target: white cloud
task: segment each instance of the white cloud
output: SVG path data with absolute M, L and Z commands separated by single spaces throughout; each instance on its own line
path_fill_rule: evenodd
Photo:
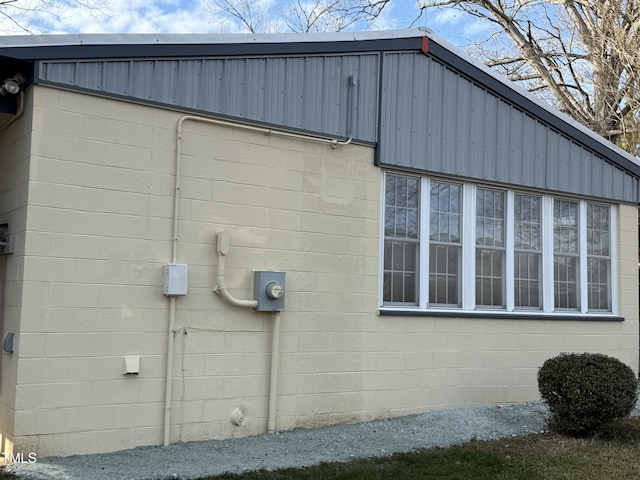
M 63 0 L 55 4 L 51 4 L 45 9 L 41 8 L 41 0 L 24 0 L 23 5 L 27 5 L 34 10 L 23 14 L 14 9 L 5 8 L 5 12 L 17 21 L 10 21 L 6 18 L 0 20 L 0 34 L 18 34 L 27 32 L 17 26 L 16 22 L 27 27 L 30 33 L 208 33 L 220 31 L 221 25 L 207 9 L 202 0 L 178 2 L 173 0 L 108 0 L 107 4 L 99 10 L 87 8 L 84 4 L 70 0 Z
M 5 16 L 0 15 L 0 35 L 32 33 L 72 34 L 83 33 L 198 33 L 235 32 L 242 27 L 223 14 L 216 15 L 211 8 L 211 0 L 18 0 L 22 10 L 17 10 L 12 2 L 0 7 L 0 14 L 8 15 L 16 21 L 11 21 Z M 427 27 L 456 44 L 466 44 L 470 38 L 475 38 L 483 32 L 483 24 L 454 9 L 428 9 L 421 13 L 414 0 L 393 0 L 372 24 L 359 23 L 355 29 L 400 29 L 410 27 Z M 255 0 L 252 4 L 253 8 L 273 13 L 278 2 L 289 2 L 293 0 Z M 85 5 L 92 2 L 102 3 L 104 7 L 98 10 L 89 8 Z M 28 32 L 17 26 L 28 27 Z

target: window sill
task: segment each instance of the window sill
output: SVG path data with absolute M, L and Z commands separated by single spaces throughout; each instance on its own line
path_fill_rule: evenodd
M 517 320 L 541 320 L 564 321 L 590 321 L 613 322 L 622 322 L 626 319 L 621 316 L 609 313 L 589 313 L 589 314 L 562 312 L 551 313 L 519 311 L 515 312 L 480 310 L 470 311 L 466 310 L 442 309 L 432 309 L 426 310 L 407 308 L 379 307 L 379 316 L 405 316 L 428 317 L 455 318 L 498 319 Z

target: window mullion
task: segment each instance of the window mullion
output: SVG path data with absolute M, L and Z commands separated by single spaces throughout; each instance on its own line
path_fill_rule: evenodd
M 553 197 L 549 195 L 543 195 L 542 200 L 542 220 L 541 224 L 542 234 L 542 278 L 543 300 L 543 312 L 550 313 L 554 311 L 554 238 L 554 234 Z
M 588 279 L 587 236 L 587 203 L 582 200 L 579 204 L 579 251 L 579 276 L 578 274 L 579 284 L 578 289 L 580 297 L 580 309 L 582 313 L 588 313 Z
M 475 185 L 465 183 L 463 189 L 463 201 L 462 220 L 461 224 L 462 228 L 462 277 L 461 281 L 462 293 L 462 308 L 468 310 L 472 310 L 476 307 L 475 300 L 475 273 L 476 223 L 475 215 L 476 209 L 476 189 Z
M 423 309 L 428 308 L 429 290 L 429 241 L 430 237 L 429 233 L 430 223 L 429 219 L 430 211 L 430 206 L 429 202 L 430 196 L 430 187 L 428 178 L 422 176 L 420 188 L 420 225 L 419 236 L 420 240 L 419 251 L 419 273 L 418 277 L 419 285 L 419 307 Z
M 505 248 L 506 246 L 505 266 L 506 309 L 508 311 L 515 311 L 514 281 L 514 256 L 515 258 L 514 247 L 515 243 L 514 234 L 515 223 L 514 216 L 514 201 L 515 196 L 513 190 L 507 191 L 507 200 L 505 225 L 506 231 Z

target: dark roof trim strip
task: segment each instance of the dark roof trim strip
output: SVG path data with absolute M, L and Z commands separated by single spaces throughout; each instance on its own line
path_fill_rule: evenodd
M 423 37 L 408 37 L 355 41 L 270 43 L 252 43 L 232 44 L 228 43 L 210 44 L 103 44 L 57 45 L 10 47 L 2 49 L 2 56 L 25 60 L 64 60 L 162 58 L 234 56 L 283 55 L 327 54 L 354 53 L 396 50 L 400 51 L 413 50 L 421 50 L 423 46 Z
M 628 159 L 622 154 L 615 151 L 613 145 L 607 145 L 593 137 L 595 133 L 588 134 L 555 114 L 549 109 L 545 108 L 526 96 L 520 93 L 504 81 L 499 80 L 484 70 L 470 63 L 446 48 L 440 45 L 431 39 L 429 46 L 428 54 L 441 61 L 453 69 L 464 75 L 488 89 L 554 129 L 564 133 L 576 142 L 591 150 L 605 159 L 613 162 L 621 168 L 640 178 L 640 165 Z

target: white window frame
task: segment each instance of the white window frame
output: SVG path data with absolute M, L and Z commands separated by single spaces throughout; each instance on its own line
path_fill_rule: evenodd
M 385 171 L 382 178 L 381 195 L 381 210 L 379 309 L 386 311 L 429 312 L 434 313 L 443 312 L 477 313 L 501 315 L 517 314 L 521 316 L 546 316 L 551 315 L 561 317 L 573 314 L 587 318 L 591 315 L 606 316 L 615 316 L 619 314 L 618 289 L 618 231 L 617 206 L 604 202 L 514 188 L 507 188 L 461 181 L 435 178 L 435 180 L 462 184 L 462 270 L 460 289 L 461 307 L 429 306 L 429 241 L 430 187 L 431 177 L 420 176 L 420 243 L 418 265 L 418 304 L 388 305 L 383 304 L 383 274 L 385 190 L 386 176 L 396 173 Z M 506 192 L 506 249 L 505 308 L 499 308 L 476 305 L 475 273 L 476 243 L 476 191 L 478 187 L 500 189 Z M 515 242 L 514 235 L 514 201 L 516 193 L 533 194 L 541 196 L 541 269 L 540 273 L 541 309 L 515 308 L 514 275 Z M 577 310 L 556 309 L 554 305 L 554 234 L 553 229 L 554 199 L 565 199 L 579 203 L 579 264 L 578 281 L 579 301 Z M 610 215 L 610 278 L 611 311 L 588 311 L 587 242 L 587 203 L 608 206 Z M 398 175 L 412 175 L 402 173 Z

